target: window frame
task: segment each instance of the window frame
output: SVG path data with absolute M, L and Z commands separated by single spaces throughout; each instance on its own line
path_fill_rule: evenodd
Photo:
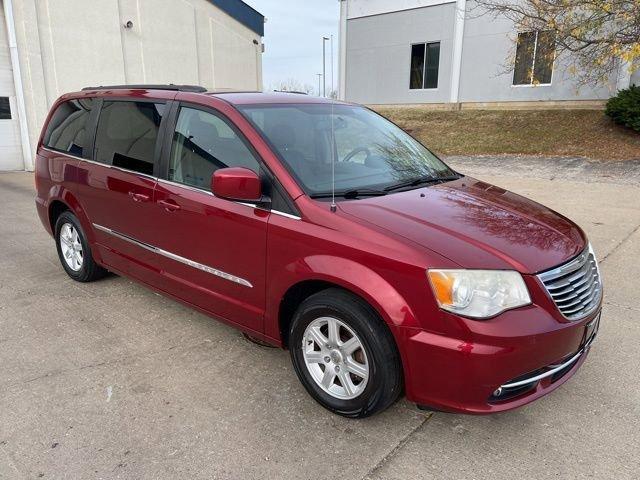
M 150 178 L 157 178 L 160 172 L 161 156 L 161 151 L 163 140 L 163 133 L 166 126 L 172 101 L 164 99 L 142 98 L 134 98 L 123 96 L 103 96 L 95 98 L 99 98 L 99 104 L 96 109 L 99 113 L 96 117 L 92 129 L 92 140 L 90 143 L 92 155 L 90 161 L 94 164 L 116 169 L 125 172 Z M 161 119 L 154 148 L 153 161 L 153 172 L 151 175 L 141 172 L 124 168 L 119 166 L 115 166 L 111 163 L 108 164 L 95 160 L 97 131 L 98 126 L 102 111 L 103 106 L 105 102 L 153 103 L 165 105 L 165 111 Z
M 190 190 L 218 197 L 208 188 L 202 188 L 174 181 L 168 179 L 172 151 L 173 139 L 181 108 L 189 108 L 214 115 L 226 124 L 239 138 L 257 161 L 259 171 L 257 173 L 261 181 L 263 192 L 271 197 L 273 190 L 277 190 L 289 209 L 285 212 L 278 210 L 269 210 L 275 213 L 289 215 L 300 219 L 300 213 L 286 190 L 266 164 L 264 160 L 238 126 L 225 114 L 213 107 L 189 101 L 179 100 L 173 100 L 170 105 L 169 111 L 163 119 L 166 123 L 162 132 L 163 138 L 161 142 L 159 168 L 157 180 Z M 233 202 L 249 205 L 255 208 L 263 208 L 256 205 L 242 202 Z
M 550 81 L 547 83 L 534 83 L 535 68 L 538 43 L 539 32 L 551 31 L 549 30 L 527 30 L 525 31 L 518 31 L 516 39 L 516 48 L 511 85 L 512 88 L 518 88 L 547 87 L 553 85 L 553 80 L 555 69 L 556 49 L 554 45 L 554 52 L 553 59 L 551 62 L 551 72 Z M 517 53 L 518 40 L 521 34 L 526 34 L 529 33 L 535 33 L 534 44 L 531 67 L 530 83 L 516 84 L 515 82 Z
M 409 67 L 409 92 L 420 91 L 438 91 L 440 83 L 439 80 L 441 51 L 440 53 L 441 45 L 441 40 L 436 40 L 430 41 L 412 43 L 410 44 Z M 424 50 L 423 67 L 421 88 L 411 88 L 411 63 L 414 46 L 424 46 Z M 426 76 L 428 52 L 428 45 L 438 44 L 439 50 L 436 83 L 437 87 L 425 87 L 426 81 Z

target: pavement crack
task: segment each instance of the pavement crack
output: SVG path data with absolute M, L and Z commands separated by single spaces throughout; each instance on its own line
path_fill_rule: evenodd
M 11 384 L 6 386 L 6 388 L 10 388 L 31 383 L 35 381 L 50 377 L 54 377 L 65 374 L 98 367 L 114 365 L 136 359 L 149 357 L 160 353 L 173 351 L 181 346 L 179 345 L 171 345 L 171 346 L 161 349 L 146 352 L 142 352 L 138 354 L 124 356 L 113 360 L 82 365 L 75 368 L 63 369 L 50 372 Z M 207 340 L 189 345 L 183 346 L 184 350 L 188 350 L 196 348 L 210 342 Z
M 614 302 L 613 302 L 606 300 L 603 304 L 608 305 L 618 308 L 626 310 L 628 310 L 636 312 L 640 312 L 640 308 L 632 306 L 625 305 Z
M 614 248 L 601 259 L 599 263 L 602 264 L 607 258 L 613 254 L 624 244 L 635 234 L 640 230 L 640 225 L 637 225 L 632 231 L 616 244 Z
M 425 415 L 421 422 L 412 429 L 409 433 L 399 440 L 395 447 L 382 457 L 362 478 L 362 480 L 368 480 L 373 478 L 372 476 L 388 463 L 406 444 L 409 440 L 418 430 L 424 426 L 433 415 L 434 414 L 431 412 Z

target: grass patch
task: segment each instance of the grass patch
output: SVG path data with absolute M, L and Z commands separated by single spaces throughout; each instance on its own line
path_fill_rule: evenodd
M 640 134 L 615 124 L 600 110 L 481 110 L 437 111 L 416 107 L 376 107 L 377 111 L 409 131 L 431 149 L 442 155 L 483 155 L 510 154 L 564 156 L 577 156 L 603 160 L 617 160 L 640 159 Z

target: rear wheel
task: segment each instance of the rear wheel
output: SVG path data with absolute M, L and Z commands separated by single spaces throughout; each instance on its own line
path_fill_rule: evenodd
M 73 279 L 80 282 L 89 282 L 103 277 L 107 272 L 95 262 L 92 256 L 90 247 L 79 221 L 75 215 L 69 211 L 65 211 L 58 217 L 55 227 L 55 237 L 58 254 L 61 263 L 67 274 Z
M 348 417 L 365 417 L 386 409 L 398 398 L 402 388 L 402 372 L 398 352 L 393 338 L 387 327 L 372 308 L 363 300 L 340 289 L 329 289 L 311 296 L 304 301 L 295 313 L 290 330 L 289 345 L 293 364 L 299 378 L 311 396 L 323 406 L 335 413 Z

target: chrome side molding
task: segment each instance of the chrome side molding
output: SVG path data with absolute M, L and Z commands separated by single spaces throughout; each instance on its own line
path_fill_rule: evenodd
M 253 285 L 247 280 L 220 270 L 200 263 L 154 246 L 140 241 L 127 235 L 113 230 L 107 227 L 93 223 L 93 227 L 101 231 L 160 255 L 191 267 L 246 287 L 253 288 Z

